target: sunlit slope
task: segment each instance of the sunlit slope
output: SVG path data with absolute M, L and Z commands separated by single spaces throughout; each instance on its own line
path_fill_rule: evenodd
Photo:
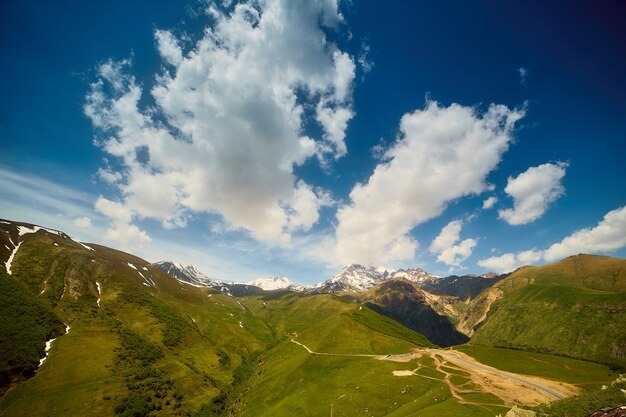
M 397 362 L 378 360 L 372 356 L 409 352 L 416 346 L 433 346 L 424 337 L 365 307 L 328 294 L 304 296 L 293 294 L 278 294 L 274 296 L 245 298 L 244 303 L 259 316 L 275 327 L 284 338 L 275 348 L 261 355 L 258 369 L 234 409 L 235 415 L 250 416 L 312 416 L 329 415 L 342 416 L 364 415 L 381 416 L 387 415 L 406 416 L 413 415 L 436 416 L 443 412 L 451 416 L 489 416 L 503 407 L 484 407 L 460 403 L 452 397 L 442 375 L 433 369 L 429 363 L 423 372 L 427 377 L 413 376 L 409 378 L 394 376 L 393 371 L 416 369 L 415 359 L 408 362 Z M 497 403 L 498 399 L 488 398 Z
M 232 384 L 237 373 L 250 366 L 253 357 L 273 343 L 272 331 L 233 298 L 205 289 L 182 284 L 141 259 L 125 253 L 95 245 L 83 246 L 63 235 L 40 230 L 11 238 L 21 245 L 12 261 L 12 279 L 52 308 L 57 317 L 72 328 L 69 333 L 58 338 L 52 345 L 50 356 L 32 378 L 10 390 L 0 401 L 0 415 L 12 416 L 35 415 L 109 415 L 151 411 L 152 415 L 166 415 L 194 413 L 217 397 L 228 398 L 235 397 L 237 386 Z M 39 340 L 34 347 L 42 352 L 45 341 Z
M 482 298 L 486 299 L 489 294 L 496 300 L 491 306 L 487 318 L 478 327 L 472 339 L 474 343 L 541 351 L 620 365 L 626 365 L 626 260 L 593 255 L 578 255 L 554 264 L 540 267 L 525 267 L 515 272 L 492 288 Z M 486 301 L 478 299 L 478 303 Z
M 365 307 L 330 294 L 310 294 L 284 293 L 273 296 L 246 297 L 244 301 L 257 316 L 275 328 L 278 336 L 289 339 L 293 338 L 309 347 L 312 351 L 339 353 L 386 354 L 407 352 L 412 347 L 432 345 L 425 337 L 384 316 L 380 315 Z

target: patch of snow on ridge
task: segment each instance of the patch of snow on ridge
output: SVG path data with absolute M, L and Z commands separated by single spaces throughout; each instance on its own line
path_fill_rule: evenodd
M 95 249 L 75 239 L 71 239 L 73 240 L 80 245 L 86 249 L 90 250 L 91 251 L 95 251 Z
M 18 234 L 20 237 L 27 234 L 35 233 L 40 230 L 43 230 L 49 233 L 54 234 L 59 236 L 63 236 L 62 232 L 42 227 L 38 226 L 33 226 L 32 228 L 24 226 L 17 226 L 18 232 Z
M 127 262 L 127 265 L 131 268 L 135 270 L 139 270 L 132 264 L 133 263 Z
M 13 260 L 22 242 L 19 242 L 15 247 L 12 252 L 9 258 L 6 262 L 5 264 L 5 268 L 8 274 L 11 275 L 11 268 Z

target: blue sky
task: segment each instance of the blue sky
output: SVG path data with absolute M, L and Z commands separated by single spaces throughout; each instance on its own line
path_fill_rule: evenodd
M 0 217 L 62 229 L 81 239 L 131 251 L 151 261 L 171 259 L 196 265 L 211 277 L 236 281 L 283 274 L 300 283 L 320 282 L 350 262 L 396 267 L 420 267 L 435 274 L 505 272 L 524 264 L 543 264 L 582 252 L 626 256 L 626 50 L 626 9 L 619 1 L 593 2 L 396 2 L 266 1 L 252 2 L 179 2 L 115 1 L 52 5 L 48 2 L 2 1 L 0 16 Z

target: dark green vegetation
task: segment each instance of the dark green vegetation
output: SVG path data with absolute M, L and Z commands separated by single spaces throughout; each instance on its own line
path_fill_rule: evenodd
M 426 300 L 422 290 L 418 288 L 410 282 L 405 280 L 392 280 L 379 285 L 367 292 L 364 298 L 367 306 L 378 313 L 385 315 L 397 321 L 407 327 L 425 336 L 434 343 L 440 346 L 448 346 L 460 344 L 467 341 L 468 337 L 457 331 L 449 319 L 433 310 Z
M 393 281 L 366 294 L 367 304 L 329 294 L 303 294 L 286 291 L 264 292 L 244 285 L 230 288 L 234 298 L 214 289 L 183 284 L 137 257 L 97 245 L 83 246 L 60 233 L 23 228 L 21 236 L 16 224 L 0 223 L 0 287 L 2 375 L 16 382 L 0 399 L 0 416 L 46 415 L 199 416 L 301 416 L 340 415 L 484 417 L 507 411 L 498 397 L 478 392 L 464 394 L 465 404 L 456 399 L 428 355 L 406 362 L 375 360 L 372 355 L 404 354 L 416 347 L 433 346 L 421 333 L 454 332 L 451 324 L 441 315 L 432 316 L 422 291 L 403 281 Z M 617 377 L 602 365 L 549 355 L 482 346 L 463 346 L 463 350 L 482 361 L 502 369 L 574 383 L 587 392 L 608 384 Z M 502 293 L 501 304 L 529 284 L 508 282 L 515 274 L 495 285 Z M 619 305 L 624 288 L 581 286 L 596 296 L 611 294 L 615 302 L 609 306 Z M 604 316 L 605 323 L 592 322 L 598 334 L 623 325 L 613 321 L 620 310 Z M 22 243 L 12 263 L 12 276 L 5 274 L 2 267 L 17 242 Z M 58 336 L 47 359 L 32 376 L 43 354 L 46 339 Z M 456 384 L 471 384 L 469 373 L 453 370 L 451 376 Z M 582 311 L 598 312 L 597 304 L 610 298 L 586 299 Z M 407 328 L 392 318 L 394 313 L 406 326 L 411 320 L 437 326 Z M 567 292 L 557 291 L 548 294 L 560 301 L 551 302 L 559 307 Z M 500 307 L 495 307 L 482 327 L 487 329 L 492 316 L 498 321 Z M 393 371 L 412 371 L 419 367 L 418 373 L 404 377 L 394 376 Z M 472 305 L 461 303 L 453 308 L 470 310 Z M 67 335 L 63 323 L 72 326 Z M 550 283 L 556 288 L 572 286 Z
M 44 349 L 46 341 L 64 334 L 65 326 L 54 314 L 50 306 L 33 295 L 20 284 L 0 269 L 0 336 L 0 390 L 1 396 L 11 384 L 33 376 L 37 370 L 40 360 L 44 355 Z
M 480 324 L 472 339 L 473 343 L 543 352 L 606 363 L 618 369 L 626 366 L 626 260 L 601 256 L 577 255 L 554 264 L 541 267 L 524 267 L 498 283 L 490 291 L 497 292 L 497 301 L 491 305 L 487 320 Z

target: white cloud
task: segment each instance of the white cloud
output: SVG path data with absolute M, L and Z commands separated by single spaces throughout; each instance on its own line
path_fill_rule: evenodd
M 496 256 L 478 261 L 478 265 L 500 274 L 504 273 L 511 272 L 520 267 L 526 265 L 531 265 L 541 260 L 542 259 L 543 251 L 535 249 L 531 249 L 514 254 L 512 253 L 507 253 L 500 256 Z
M 79 217 L 74 220 L 73 224 L 77 227 L 82 229 L 89 228 L 91 225 L 91 218 L 89 217 Z
M 130 223 L 132 219 L 132 210 L 131 210 L 123 204 L 118 202 L 112 201 L 102 197 L 99 197 L 96 201 L 95 205 L 95 209 L 115 222 L 120 223 Z
M 520 77 L 520 82 L 522 85 L 526 84 L 527 80 L 529 76 L 529 70 L 525 67 L 521 67 L 517 69 Z
M 544 252 L 539 250 L 533 249 L 530 250 L 522 251 L 515 256 L 521 265 L 530 265 L 541 260 Z
M 554 164 L 548 163 L 536 167 L 532 167 L 515 178 L 509 177 L 504 191 L 512 197 L 514 201 L 514 208 L 501 210 L 498 212 L 501 219 L 512 225 L 521 225 L 529 223 L 541 217 L 545 212 L 550 204 L 551 204 L 564 194 L 565 190 L 560 181 L 565 175 L 567 164 L 562 162 Z
M 107 229 L 104 235 L 104 239 L 126 246 L 132 244 L 139 244 L 140 246 L 151 241 L 151 239 L 146 232 L 139 229 L 136 225 L 130 224 L 117 223 Z
M 438 254 L 437 260 L 445 264 L 450 267 L 458 267 L 472 254 L 473 250 L 477 243 L 476 239 L 466 239 L 458 244 L 455 244 L 460 241 L 460 234 L 462 227 L 462 222 L 459 220 L 454 220 L 449 223 L 443 228 L 440 233 L 432 242 L 429 249 L 431 253 Z
M 581 253 L 589 254 L 610 252 L 626 246 L 626 205 L 624 207 L 608 212 L 600 222 L 594 227 L 579 230 L 564 238 L 561 242 L 553 244 L 546 250 L 533 249 L 520 252 L 518 254 L 508 253 L 498 257 L 493 257 L 478 261 L 478 265 L 500 273 L 509 272 L 523 265 L 529 265 L 543 260 L 550 262 L 556 261 L 569 256 Z
M 626 206 L 618 209 L 608 212 L 600 222 L 594 227 L 582 229 L 564 238 L 561 242 L 551 245 L 545 252 L 543 256 L 546 261 L 552 261 L 580 253 L 588 253 L 609 252 L 626 246 Z
M 489 209 L 493 208 L 493 207 L 498 200 L 498 198 L 494 196 L 491 196 L 483 201 L 482 209 Z
M 415 226 L 441 214 L 451 200 L 472 194 L 478 194 L 488 189 L 485 179 L 500 161 L 503 153 L 508 149 L 514 125 L 525 113 L 521 110 L 511 110 L 501 105 L 491 105 L 485 114 L 478 114 L 475 109 L 455 104 L 448 107 L 442 107 L 430 100 L 425 108 L 403 116 L 400 125 L 400 136 L 384 155 L 385 159 L 375 169 L 367 183 L 356 185 L 350 193 L 351 203 L 338 209 L 335 256 L 339 264 L 356 263 L 386 264 L 392 261 L 412 258 L 419 244 L 408 234 Z
M 143 88 L 128 72 L 130 62 L 107 62 L 99 67 L 99 80 L 92 84 L 83 110 L 105 139 L 98 142 L 103 150 L 115 158 L 107 168 L 99 171 L 100 177 L 118 187 L 121 197 L 116 202 L 128 211 L 123 214 L 109 205 L 98 210 L 131 219 L 152 218 L 160 220 L 164 227 L 181 227 L 196 213 L 220 214 L 227 229 L 246 229 L 255 239 L 275 243 L 287 243 L 293 231 L 310 229 L 318 220 L 320 207 L 325 206 L 328 193 L 298 180 L 293 169 L 316 155 L 325 164 L 327 158 L 338 158 L 346 153 L 345 134 L 348 122 L 354 115 L 351 103 L 355 66 L 353 58 L 327 40 L 326 31 L 339 30 L 342 19 L 336 0 L 297 2 L 285 0 L 239 3 L 226 15 L 211 4 L 208 9 L 215 22 L 194 45 L 189 45 L 169 31 L 157 29 L 155 36 L 157 48 L 166 66 L 150 92 L 156 103 L 148 109 L 142 109 Z M 303 132 L 305 120 L 317 120 L 322 130 L 322 138 L 309 138 Z M 130 222 L 114 220 L 117 232 L 109 236 L 123 236 L 118 226 Z
M 478 265 L 485 268 L 489 270 L 500 274 L 510 272 L 521 266 L 519 261 L 515 255 L 511 253 L 507 253 L 500 256 L 496 256 L 492 257 L 482 260 L 478 261 Z

